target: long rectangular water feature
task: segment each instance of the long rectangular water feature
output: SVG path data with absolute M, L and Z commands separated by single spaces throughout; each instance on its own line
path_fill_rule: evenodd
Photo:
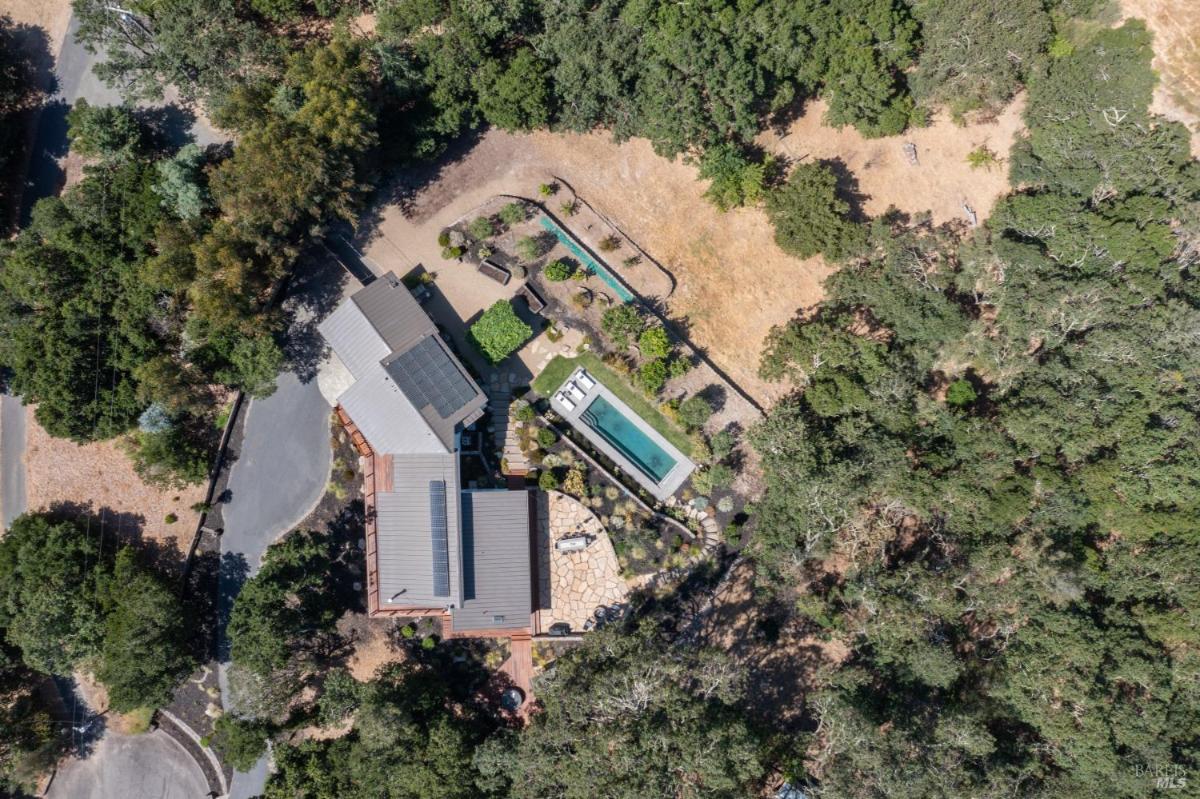
M 551 408 L 578 431 L 600 453 L 609 459 L 623 473 L 660 501 L 664 501 L 679 490 L 696 467 L 690 459 L 597 379 L 582 368 L 577 368 L 550 398 Z
M 620 411 L 602 396 L 597 396 L 580 416 L 581 420 L 617 449 L 655 483 L 660 483 L 678 463 Z
M 621 284 L 619 280 L 578 245 L 571 235 L 562 229 L 548 217 L 542 216 L 541 225 L 550 232 L 590 271 L 594 273 L 610 286 L 623 302 L 632 302 L 634 298 L 633 294 Z

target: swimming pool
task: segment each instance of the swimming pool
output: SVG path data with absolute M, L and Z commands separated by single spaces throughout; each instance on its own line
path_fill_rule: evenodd
M 544 216 L 540 219 L 542 226 L 556 237 L 571 253 L 577 257 L 588 270 L 594 273 L 610 286 L 622 301 L 629 302 L 634 300 L 634 295 L 619 282 L 603 265 L 599 263 L 580 247 L 573 238 L 550 219 Z
M 602 396 L 597 396 L 580 415 L 580 419 L 655 483 L 661 483 L 677 464 L 675 460 L 617 408 Z

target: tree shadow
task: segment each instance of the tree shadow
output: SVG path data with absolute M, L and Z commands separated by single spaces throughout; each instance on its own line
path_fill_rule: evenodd
M 698 395 L 704 398 L 710 405 L 714 413 L 720 412 L 725 407 L 728 395 L 728 391 L 725 386 L 718 384 L 711 384 L 698 392 Z
M 302 383 L 307 383 L 314 379 L 329 349 L 316 327 L 341 303 L 343 286 L 349 277 L 337 258 L 324 247 L 316 246 L 308 249 L 300 260 L 288 286 L 287 296 L 283 303 L 283 313 L 288 332 L 283 345 L 285 360 L 288 369 L 294 372 Z
M 54 58 L 49 49 L 49 37 L 43 28 L 23 23 L 15 23 L 9 15 L 0 15 L 0 52 L 4 52 L 5 78 L 5 106 L 0 112 L 0 230 L 7 231 L 13 219 L 17 204 L 22 201 L 24 176 L 35 123 L 47 97 L 55 91 Z
M 174 103 L 162 106 L 137 109 L 134 114 L 140 123 L 145 126 L 149 134 L 150 145 L 153 150 L 163 154 L 173 152 L 196 139 L 191 131 L 197 119 L 196 112 L 186 107 Z
M 234 602 L 249 577 L 249 565 L 244 554 L 240 553 L 226 552 L 221 555 L 218 573 L 217 606 L 217 660 L 222 663 L 230 661 L 230 643 L 226 633 Z

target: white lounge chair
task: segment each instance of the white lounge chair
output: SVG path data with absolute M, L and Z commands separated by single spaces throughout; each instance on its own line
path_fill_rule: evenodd
M 595 387 L 596 382 L 589 374 L 584 371 L 580 371 L 577 375 L 576 380 L 582 386 L 585 391 L 590 391 Z
M 573 381 L 567 385 L 567 390 L 571 397 L 578 401 L 582 401 L 585 397 L 585 392 L 577 385 Z
M 555 395 L 555 399 L 569 410 L 575 410 L 575 403 L 561 391 Z

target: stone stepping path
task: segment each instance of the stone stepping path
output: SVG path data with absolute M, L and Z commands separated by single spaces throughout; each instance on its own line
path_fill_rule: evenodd
M 525 474 L 530 471 L 531 465 L 519 445 L 519 430 L 523 423 L 511 418 L 509 412 L 512 401 L 511 388 L 517 376 L 506 373 L 493 373 L 488 379 L 488 406 L 490 414 L 489 432 L 492 436 L 497 449 L 501 451 L 507 467 L 506 474 Z

